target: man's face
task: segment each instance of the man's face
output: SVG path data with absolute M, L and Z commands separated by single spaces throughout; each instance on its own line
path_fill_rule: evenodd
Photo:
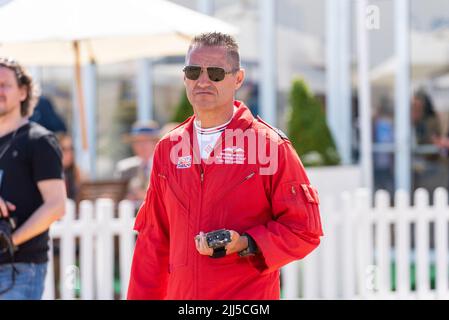
M 2 117 L 13 112 L 18 112 L 20 115 L 20 106 L 21 102 L 25 100 L 27 93 L 25 88 L 19 88 L 16 77 L 14 71 L 8 68 L 4 67 L 0 67 L 0 117 Z
M 222 81 L 216 82 L 210 80 L 206 68 L 209 67 L 220 67 L 227 71 L 232 71 L 232 66 L 228 61 L 226 49 L 222 47 L 208 47 L 200 46 L 192 49 L 188 55 L 186 60 L 188 65 L 195 66 L 200 66 L 203 68 L 198 80 L 193 80 L 187 79 L 184 75 L 184 80 L 187 96 L 195 111 L 208 111 L 220 109 L 233 104 L 235 92 L 242 85 L 244 77 L 244 71 L 240 70 L 233 74 L 227 74 Z

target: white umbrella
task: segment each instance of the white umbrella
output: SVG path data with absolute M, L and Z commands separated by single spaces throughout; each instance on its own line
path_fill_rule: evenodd
M 411 31 L 411 80 L 419 80 L 431 77 L 436 77 L 449 71 L 449 36 L 442 33 L 426 33 L 415 31 Z M 373 84 L 386 85 L 392 86 L 394 83 L 397 61 L 395 57 L 391 57 L 370 71 L 370 78 Z
M 236 28 L 221 21 L 167 1 L 159 0 L 38 0 L 14 0 L 0 6 L 0 56 L 10 56 L 27 65 L 74 65 L 81 124 L 83 150 L 87 151 L 87 137 L 84 113 L 84 98 L 82 94 L 80 65 L 87 62 L 110 63 L 150 56 L 161 56 L 185 53 L 189 42 L 193 35 L 209 31 L 219 31 L 232 34 L 238 33 Z
M 97 63 L 112 63 L 147 56 L 159 56 L 185 53 L 189 41 L 193 35 L 208 31 L 219 31 L 234 34 L 238 31 L 235 27 L 216 19 L 167 1 L 159 0 L 39 0 L 14 0 L 0 7 L 0 54 L 14 57 L 26 64 L 39 65 L 72 65 L 75 59 L 74 43 L 79 42 L 80 63 L 89 62 L 93 57 Z

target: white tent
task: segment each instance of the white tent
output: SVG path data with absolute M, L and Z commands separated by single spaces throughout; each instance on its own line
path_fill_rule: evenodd
M 296 77 L 303 77 L 310 86 L 314 92 L 325 92 L 325 51 L 322 41 L 315 36 L 277 24 L 276 27 L 276 60 L 277 80 L 278 88 L 282 90 L 290 90 L 292 79 Z M 244 8 L 238 4 L 226 6 L 226 8 L 217 12 L 215 16 L 225 21 L 233 21 L 233 24 L 241 30 L 246 30 L 236 35 L 239 44 L 242 59 L 252 62 L 258 62 L 261 55 L 261 44 L 259 40 L 259 23 L 260 17 L 258 12 L 249 6 Z
M 449 72 L 449 36 L 442 33 L 428 33 L 413 31 L 411 33 L 411 79 L 413 81 L 436 77 Z M 371 81 L 374 85 L 387 86 L 393 86 L 395 79 L 395 73 L 397 62 L 395 57 L 391 57 L 370 71 L 370 77 Z

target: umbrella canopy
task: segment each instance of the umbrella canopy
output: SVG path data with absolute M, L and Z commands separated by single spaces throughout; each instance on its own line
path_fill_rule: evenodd
M 38 0 L 14 0 L 9 2 L 1 1 L 0 6 L 0 56 L 9 56 L 26 65 L 55 66 L 62 65 L 74 65 L 75 71 L 76 94 L 80 119 L 83 154 L 88 154 L 86 119 L 81 80 L 81 65 L 90 62 L 101 63 L 111 63 L 140 58 L 179 54 L 185 54 L 191 38 L 195 35 L 203 32 L 218 31 L 233 34 L 238 33 L 236 28 L 219 20 L 164 0 Z
M 74 42 L 78 43 L 80 64 L 94 60 L 98 63 L 111 63 L 143 57 L 184 54 L 192 35 L 208 31 L 218 31 L 235 34 L 238 30 L 229 24 L 167 1 L 159 0 L 144 1 L 137 0 L 14 0 L 0 7 L 0 55 L 13 57 L 22 63 L 32 65 L 72 65 L 75 60 Z
M 411 34 L 411 80 L 419 80 L 431 77 L 435 77 L 445 73 L 449 70 L 449 35 L 442 33 L 426 33 L 414 31 Z M 370 74 L 370 78 L 373 84 L 393 86 L 394 85 L 397 62 L 395 57 L 391 57 L 373 69 Z

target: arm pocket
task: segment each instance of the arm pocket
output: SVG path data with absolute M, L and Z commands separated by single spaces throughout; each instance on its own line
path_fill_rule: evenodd
M 302 183 L 299 181 L 294 181 L 290 182 L 286 182 L 281 185 L 281 192 L 276 196 L 277 200 L 281 201 L 283 207 L 292 212 L 297 212 L 293 215 L 298 219 L 303 220 L 304 226 L 308 232 L 316 236 L 322 235 L 322 230 L 319 207 L 319 198 L 317 190 L 309 184 Z
M 319 199 L 317 190 L 309 184 L 300 184 L 302 190 L 304 194 L 305 198 L 308 203 L 313 203 L 319 205 Z
M 308 212 L 308 232 L 309 232 L 317 236 L 323 236 L 319 207 L 319 199 L 317 190 L 309 184 L 301 184 L 303 200 L 306 205 Z

